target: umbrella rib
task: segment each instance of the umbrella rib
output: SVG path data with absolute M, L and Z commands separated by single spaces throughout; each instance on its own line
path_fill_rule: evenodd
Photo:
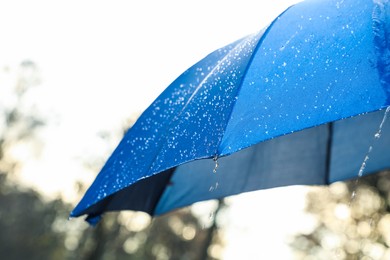
M 328 123 L 328 137 L 326 147 L 326 157 L 325 164 L 326 162 L 325 168 L 324 184 L 329 184 L 330 172 L 331 157 L 333 140 L 333 129 L 334 127 L 332 122 Z
M 228 59 L 230 54 L 231 54 L 240 47 L 242 43 L 246 43 L 250 41 L 249 39 L 245 39 L 247 40 L 241 42 L 238 44 L 233 48 L 220 60 L 219 60 L 215 66 L 198 85 L 179 113 L 172 121 L 172 122 L 176 121 L 186 108 L 200 89 L 211 76 L 215 71 L 219 69 L 222 63 Z M 267 28 L 260 39 L 259 40 L 246 67 L 242 78 L 240 83 L 238 87 L 237 93 L 237 95 L 240 90 L 242 85 L 243 79 L 249 68 L 254 56 L 254 53 L 256 53 L 264 38 L 270 29 L 273 25 L 286 11 L 292 7 L 293 6 L 290 6 L 282 13 L 275 19 L 272 22 Z M 256 33 L 255 33 L 251 35 L 251 38 L 258 34 Z M 231 114 L 231 112 L 229 116 L 228 118 L 230 118 Z M 233 107 L 235 103 L 236 102 L 234 102 Z
M 276 22 L 280 19 L 280 17 L 290 9 L 293 5 L 287 8 L 287 9 L 277 16 L 277 18 L 273 20 L 264 32 L 258 41 L 257 45 L 254 49 L 252 54 L 247 64 L 240 82 L 237 89 L 236 94 L 237 98 L 242 88 L 243 83 L 245 75 L 246 75 L 253 61 L 256 52 L 257 52 L 268 33 Z M 229 116 L 227 117 L 228 119 L 226 124 L 222 135 L 217 146 L 217 149 L 215 155 L 221 155 L 219 149 L 224 136 L 224 134 L 228 125 L 229 119 L 231 118 L 237 99 L 236 99 L 232 105 L 232 107 L 230 110 Z
M 161 140 L 165 140 L 165 142 L 157 142 L 160 144 L 158 150 L 161 151 L 165 145 L 169 135 L 171 129 L 175 122 L 179 119 L 181 114 L 185 111 L 189 104 L 191 103 L 195 96 L 213 74 L 220 69 L 222 64 L 227 61 L 231 54 L 244 45 L 248 43 L 252 39 L 260 32 L 251 35 L 247 38 L 242 39 L 237 45 L 227 52 L 216 64 L 213 68 L 203 79 L 198 85 L 193 92 L 185 104 L 179 112 L 172 120 L 164 133 L 159 139 Z M 254 55 L 257 51 L 268 32 L 273 25 L 279 18 L 282 15 L 287 11 L 290 7 L 289 7 L 272 22 L 264 32 L 258 41 L 248 62 L 244 71 L 243 76 L 239 84 L 236 93 L 236 97 L 239 92 L 242 86 L 244 76 L 245 76 L 253 60 Z M 213 156 L 218 159 L 218 150 L 224 135 L 224 133 L 228 124 L 228 119 L 222 133 L 216 146 L 214 155 L 208 155 L 206 158 Z M 154 162 L 156 161 L 155 159 L 159 156 L 160 152 L 157 152 L 154 156 L 154 158 L 148 170 L 147 176 L 151 176 L 166 169 L 161 169 L 161 171 L 156 172 L 152 172 Z M 231 116 L 233 108 L 235 105 L 235 101 L 234 101 L 230 110 L 229 116 L 227 118 L 229 119 Z
M 161 136 L 160 140 L 167 140 L 169 131 L 172 127 L 173 123 L 177 121 L 199 91 L 207 81 L 214 73 L 216 71 L 221 68 L 223 62 L 227 61 L 230 55 L 244 44 L 257 35 L 257 33 L 253 33 L 249 39 L 247 38 L 242 39 L 237 45 L 227 52 L 227 54 L 223 56 L 223 58 L 219 60 L 212 70 L 210 71 L 198 85 L 185 104 L 177 115 L 175 115 L 165 133 Z M 271 23 L 264 32 L 260 38 L 253 52 L 251 57 L 248 62 L 244 71 L 243 76 L 238 86 L 237 93 L 239 93 L 243 82 L 243 79 L 247 72 L 253 60 L 254 55 L 257 51 L 268 32 L 277 20 L 288 10 L 293 6 L 290 6 L 275 19 Z M 212 155 L 208 155 L 204 158 L 214 157 L 218 157 L 219 153 L 218 151 L 226 129 L 228 124 L 228 119 L 220 137 L 215 149 L 215 153 Z M 229 119 L 231 117 L 233 109 L 235 105 L 236 101 L 233 102 L 232 107 L 227 118 Z M 151 172 L 152 168 L 154 160 L 152 160 L 152 164 L 148 171 L 148 176 L 155 174 Z M 166 142 L 160 142 L 159 152 L 166 143 Z M 155 153 L 154 159 L 158 157 L 160 153 Z
M 215 66 L 206 76 L 199 84 L 191 95 L 190 97 L 180 112 L 177 117 L 181 116 L 180 115 L 186 108 L 192 100 L 197 93 L 206 82 L 214 73 L 216 70 L 220 69 L 222 63 L 228 60 L 229 55 L 231 54 L 241 46 L 242 42 L 240 42 L 240 43 L 229 51 L 223 58 L 219 60 Z M 247 40 L 243 42 L 247 42 L 249 40 Z
M 167 128 L 165 132 L 161 135 L 160 140 L 167 140 L 170 131 L 175 122 L 177 121 L 186 109 L 196 95 L 206 82 L 214 73 L 216 71 L 221 68 L 221 64 L 227 60 L 229 56 L 241 46 L 243 42 L 247 42 L 242 39 L 241 42 L 237 43 L 237 45 L 230 50 L 224 55 L 222 59 L 219 60 L 213 68 L 204 78 L 198 85 L 193 92 L 185 104 L 178 113 L 174 117 Z M 156 174 L 150 171 L 153 169 L 153 165 L 155 161 L 155 159 L 159 156 L 159 152 L 158 151 L 155 155 L 151 165 L 149 168 L 147 175 L 150 176 L 154 174 Z M 157 142 L 160 144 L 158 150 L 161 151 L 163 146 L 167 143 L 165 142 L 159 142 L 161 141 Z
M 388 34 L 389 30 L 389 23 L 386 18 L 389 11 L 385 9 L 387 4 L 383 0 L 379 0 L 374 2 L 374 6 L 372 16 L 372 32 L 373 30 L 375 48 L 377 59 L 377 69 L 381 80 L 381 84 L 387 97 L 386 104 L 390 104 L 390 89 L 388 86 L 390 82 L 390 58 L 389 60 L 390 52 L 389 44 L 390 42 L 390 38 Z

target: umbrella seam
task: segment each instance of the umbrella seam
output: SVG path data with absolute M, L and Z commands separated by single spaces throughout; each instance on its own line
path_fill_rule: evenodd
M 276 22 L 280 19 L 281 16 L 287 12 L 290 8 L 294 6 L 295 5 L 293 5 L 289 7 L 275 18 L 270 24 L 264 32 L 263 34 L 258 41 L 258 42 L 247 64 L 241 80 L 236 93 L 236 97 L 238 96 L 242 88 L 243 83 L 245 75 L 246 75 L 253 61 L 254 57 L 268 33 Z M 230 112 L 229 116 L 227 117 L 228 119 L 226 124 L 222 135 L 217 146 L 216 153 L 215 151 L 215 156 L 217 156 L 221 154 L 220 147 L 222 141 L 227 127 L 230 119 L 232 115 L 237 99 L 233 102 Z
M 168 139 L 170 130 L 172 129 L 172 125 L 174 125 L 174 121 L 175 122 L 180 119 L 180 116 L 188 106 L 189 104 L 193 99 L 195 95 L 201 88 L 206 82 L 208 78 L 210 78 L 214 71 L 220 68 L 221 64 L 226 60 L 228 56 L 236 50 L 240 45 L 239 41 L 236 46 L 229 50 L 226 55 L 224 55 L 222 59 L 219 59 L 215 66 L 205 77 L 198 85 L 187 101 L 186 103 L 178 113 L 174 117 L 167 128 L 165 129 L 167 129 L 161 136 L 158 143 L 162 143 L 158 150 L 161 151 L 166 144 L 166 140 Z M 159 151 L 154 157 L 147 173 L 148 178 L 149 177 L 160 172 L 168 169 L 169 168 L 165 168 L 159 171 L 152 173 L 151 170 L 152 169 L 155 162 L 155 159 L 160 155 Z M 171 167 L 175 167 L 178 166 L 187 162 L 193 161 L 193 159 L 187 161 L 185 161 L 177 165 Z M 209 155 L 202 157 L 204 158 L 208 158 L 211 156 Z M 160 142 L 160 141 L 165 139 L 165 142 Z M 240 40 L 243 41 L 243 39 Z M 198 158 L 201 159 L 203 158 Z
M 325 184 L 329 184 L 330 182 L 330 178 L 329 180 L 330 174 L 330 170 L 331 158 L 333 139 L 333 130 L 334 126 L 332 122 L 328 123 L 328 137 L 326 147 L 325 173 L 324 180 Z

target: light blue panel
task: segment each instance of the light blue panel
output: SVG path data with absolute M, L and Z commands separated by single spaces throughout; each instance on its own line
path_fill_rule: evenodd
M 325 1 L 308 1 L 291 8 L 276 21 L 261 41 L 243 83 L 218 152 L 223 155 L 228 154 L 262 141 L 295 131 L 382 108 L 386 103 L 387 96 L 380 78 L 380 72 L 378 68 L 372 16 L 374 5 L 372 1 L 363 0 L 343 1 L 329 0 Z M 390 64 L 389 54 L 386 61 Z M 388 82 L 385 88 L 390 88 Z

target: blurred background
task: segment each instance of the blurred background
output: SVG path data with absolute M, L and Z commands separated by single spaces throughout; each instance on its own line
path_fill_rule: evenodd
M 7 259 L 245 259 L 390 259 L 390 220 L 389 207 L 390 174 L 386 172 L 345 183 L 336 183 L 326 187 L 287 187 L 249 193 L 220 200 L 201 203 L 155 219 L 141 212 L 108 213 L 96 228 L 89 227 L 82 218 L 68 220 L 69 212 L 79 200 L 123 135 L 147 106 L 183 71 L 212 51 L 246 35 L 261 29 L 296 0 L 265 1 L 243 0 L 237 1 L 207 0 L 127 1 L 16 1 L 0 1 L 0 257 Z

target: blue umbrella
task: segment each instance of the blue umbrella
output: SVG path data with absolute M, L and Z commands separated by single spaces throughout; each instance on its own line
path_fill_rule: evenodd
M 300 184 L 325 184 L 358 176 L 365 156 L 369 153 L 370 160 L 365 163 L 365 174 L 385 169 L 390 167 L 390 148 L 389 121 L 384 120 L 385 108 L 390 105 L 390 4 L 385 0 L 311 0 L 290 7 L 262 31 L 239 40 L 210 54 L 179 76 L 151 105 L 126 134 L 80 202 L 72 212 L 71 217 L 87 214 L 87 222 L 96 223 L 104 212 L 127 209 L 144 211 L 152 215 L 159 215 L 198 201 L 218 198 L 244 192 L 280 186 Z M 379 142 L 373 142 L 375 133 L 382 136 Z

